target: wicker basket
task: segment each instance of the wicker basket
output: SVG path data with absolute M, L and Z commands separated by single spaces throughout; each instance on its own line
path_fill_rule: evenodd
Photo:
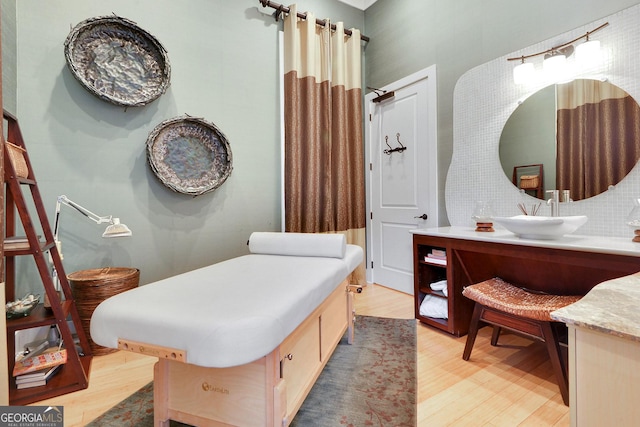
M 520 179 L 520 188 L 523 189 L 537 189 L 539 185 L 539 175 L 522 175 Z
M 114 267 L 108 267 L 104 268 L 84 270 L 72 273 L 67 276 L 72 287 L 77 308 L 84 332 L 88 339 L 93 355 L 103 355 L 111 353 L 117 350 L 98 345 L 90 338 L 90 323 L 91 317 L 96 307 L 103 301 L 112 296 L 137 287 L 139 282 L 139 270 L 134 268 Z
M 23 148 L 11 143 L 7 141 L 6 143 L 9 158 L 17 176 L 21 178 L 28 178 L 29 172 L 27 165 L 26 160 L 24 156 L 25 151 Z

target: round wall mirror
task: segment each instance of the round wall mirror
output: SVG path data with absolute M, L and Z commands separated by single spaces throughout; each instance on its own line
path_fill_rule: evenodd
M 507 121 L 501 135 L 499 146 L 500 159 L 504 172 L 514 185 L 534 197 L 545 199 L 545 191 L 554 189 L 569 190 L 571 200 L 580 200 L 595 196 L 621 181 L 640 160 L 640 106 L 627 92 L 608 82 L 588 79 L 577 79 L 571 82 L 548 86 L 533 94 L 519 105 Z

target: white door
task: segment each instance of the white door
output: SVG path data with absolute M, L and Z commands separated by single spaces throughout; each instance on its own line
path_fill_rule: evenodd
M 369 237 L 368 241 L 370 258 L 368 265 L 368 280 L 413 295 L 413 278 L 412 229 L 438 226 L 437 185 L 436 80 L 435 65 L 382 88 L 388 92 L 393 91 L 395 96 L 379 102 L 372 101 L 379 95 L 370 92 L 365 98 L 368 111 L 366 134 L 370 174 L 368 178 Z

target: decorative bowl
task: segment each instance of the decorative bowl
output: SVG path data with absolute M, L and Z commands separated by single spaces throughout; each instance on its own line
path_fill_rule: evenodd
M 573 233 L 580 227 L 586 223 L 588 219 L 586 216 L 565 216 L 555 217 L 541 216 L 520 215 L 511 217 L 494 217 L 493 220 L 507 229 L 519 237 L 525 239 L 534 239 L 549 240 L 558 239 L 567 234 Z
M 31 312 L 39 303 L 40 297 L 37 295 L 30 294 L 21 299 L 7 303 L 6 306 L 6 318 L 9 319 L 28 316 Z

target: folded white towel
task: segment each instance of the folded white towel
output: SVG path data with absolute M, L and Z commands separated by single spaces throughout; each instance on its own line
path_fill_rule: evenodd
M 448 317 L 448 301 L 443 298 L 431 295 L 426 295 L 422 302 L 420 306 L 420 313 L 422 316 L 447 319 Z
M 435 291 L 441 291 L 447 288 L 447 281 L 448 280 L 444 279 L 430 284 L 431 289 Z

